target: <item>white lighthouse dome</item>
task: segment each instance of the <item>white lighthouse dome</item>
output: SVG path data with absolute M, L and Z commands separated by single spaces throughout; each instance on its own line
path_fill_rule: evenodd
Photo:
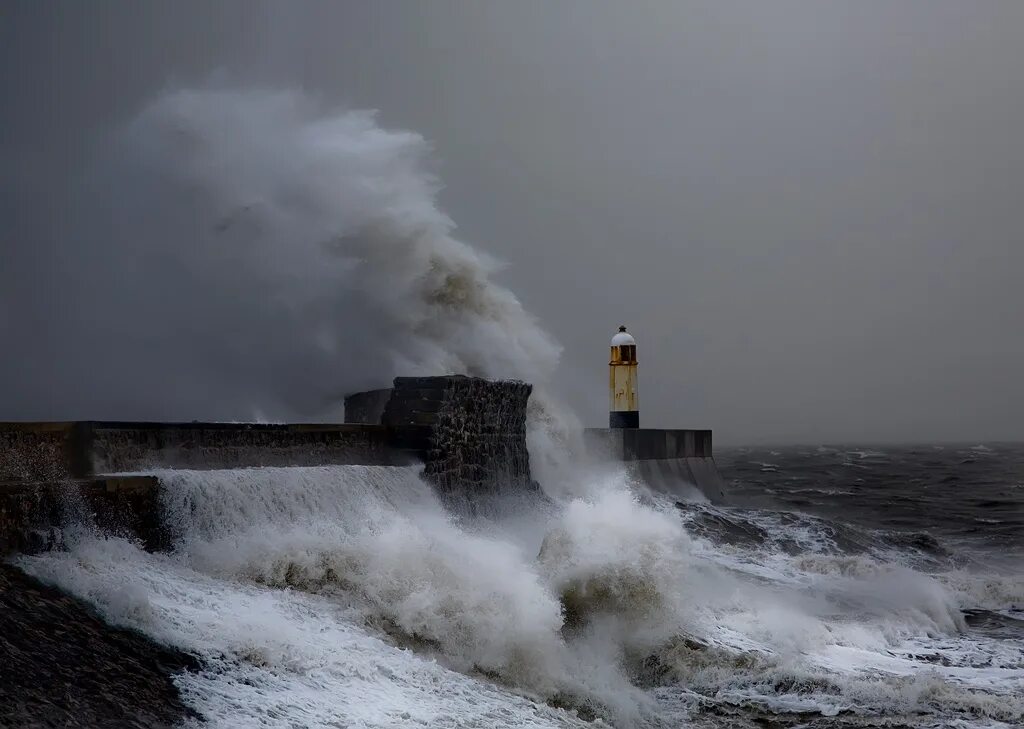
M 620 326 L 618 334 L 615 334 L 611 341 L 611 346 L 636 345 L 635 338 L 626 331 L 626 326 Z

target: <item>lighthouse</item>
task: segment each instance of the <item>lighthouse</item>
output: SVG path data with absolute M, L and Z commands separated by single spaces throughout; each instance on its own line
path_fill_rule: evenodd
M 625 326 L 620 326 L 618 331 L 611 340 L 609 368 L 610 403 L 609 428 L 639 428 L 637 362 L 635 339 L 627 332 Z

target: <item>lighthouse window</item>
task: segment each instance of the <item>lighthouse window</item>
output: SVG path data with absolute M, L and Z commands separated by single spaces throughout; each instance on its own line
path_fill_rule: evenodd
M 620 359 L 624 361 L 634 361 L 636 353 L 635 352 L 635 345 L 621 345 L 620 348 Z

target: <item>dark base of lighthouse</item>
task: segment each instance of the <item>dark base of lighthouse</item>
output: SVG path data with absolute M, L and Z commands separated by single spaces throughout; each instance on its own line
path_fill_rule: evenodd
M 639 411 L 611 411 L 609 414 L 609 427 L 613 429 L 628 428 L 639 428 Z

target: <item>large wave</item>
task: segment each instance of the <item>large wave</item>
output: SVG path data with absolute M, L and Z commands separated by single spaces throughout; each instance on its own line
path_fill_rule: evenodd
M 381 129 L 372 112 L 326 109 L 308 96 L 294 91 L 204 89 L 167 91 L 156 98 L 98 147 L 91 165 L 74 184 L 69 203 L 55 219 L 56 232 L 41 241 L 39 280 L 49 289 L 46 298 L 25 297 L 18 306 L 41 306 L 48 327 L 19 332 L 15 340 L 30 344 L 21 355 L 50 373 L 19 381 L 16 370 L 3 380 L 26 417 L 53 418 L 52 403 L 60 403 L 62 417 L 158 419 L 339 417 L 341 397 L 350 391 L 388 385 L 394 375 L 461 373 L 545 383 L 557 364 L 560 350 L 511 292 L 492 281 L 497 262 L 454 237 L 454 224 L 436 205 L 440 184 L 430 170 L 431 146 L 417 133 Z M 45 382 L 48 392 L 34 392 L 31 380 Z M 39 318 L 24 311 L 25 326 Z M 79 364 L 71 369 L 63 358 L 72 356 Z
M 26 570 L 90 600 L 113 622 L 128 625 L 202 656 L 206 670 L 177 679 L 195 707 L 212 719 L 260 715 L 267 726 L 300 722 L 324 727 L 344 715 L 366 726 L 412 725 L 457 711 L 462 722 L 484 726 L 559 725 L 597 716 L 617 724 L 658 726 L 699 716 L 703 709 L 789 715 L 900 717 L 909 724 L 951 720 L 1012 723 L 1024 714 L 1016 689 L 1024 682 L 1018 645 L 966 635 L 961 609 L 972 593 L 876 555 L 848 553 L 827 539 L 795 556 L 764 541 L 741 547 L 688 533 L 676 505 L 638 497 L 621 472 L 592 480 L 586 494 L 499 505 L 485 517 L 450 511 L 413 468 L 345 466 L 159 472 L 163 515 L 175 541 L 172 553 L 153 556 L 122 540 L 86 532 L 69 540 L 70 550 L 20 560 Z M 371 717 L 359 706 L 365 695 L 380 703 Z M 790 530 L 815 530 L 817 523 L 790 525 Z M 688 509 L 727 511 L 696 503 Z

